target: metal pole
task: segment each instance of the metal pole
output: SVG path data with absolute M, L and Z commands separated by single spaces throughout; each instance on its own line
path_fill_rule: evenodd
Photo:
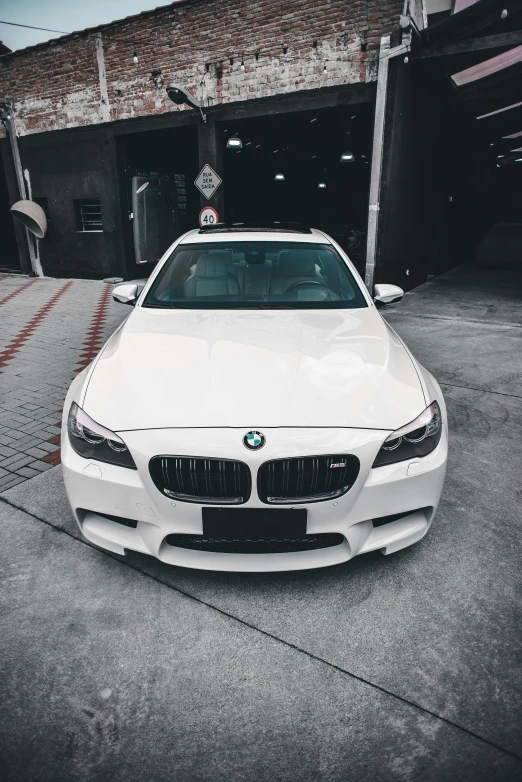
M 373 295 L 374 276 L 375 272 L 378 223 L 378 218 L 382 164 L 383 141 L 385 121 L 385 115 L 388 75 L 388 55 L 390 48 L 390 36 L 382 36 L 380 46 L 378 68 L 375 112 L 372 157 L 367 238 L 365 283 L 371 295 Z
M 374 279 L 377 256 L 377 247 L 379 220 L 381 179 L 382 175 L 386 104 L 388 83 L 389 63 L 390 58 L 398 55 L 407 53 L 410 49 L 409 43 L 390 49 L 390 35 L 381 37 L 379 56 L 373 141 L 368 220 L 365 283 L 370 293 L 373 294 Z
M 10 143 L 14 167 L 20 198 L 24 201 L 27 197 L 25 183 L 20 156 L 16 131 L 12 115 L 8 114 L 5 123 Z M 31 233 L 30 233 L 26 227 L 25 231 L 33 276 L 43 276 L 43 274 L 40 263 L 38 262 Z

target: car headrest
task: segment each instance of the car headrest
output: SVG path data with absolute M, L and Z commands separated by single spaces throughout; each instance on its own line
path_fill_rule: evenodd
M 290 250 L 283 255 L 282 252 L 280 256 L 280 270 L 284 276 L 288 276 L 315 275 L 315 252 L 310 250 Z
M 219 250 L 208 253 L 213 257 L 219 258 L 219 259 L 224 261 L 227 266 L 234 262 L 234 257 L 232 252 L 227 250 Z
M 203 277 L 207 278 L 212 277 L 227 277 L 227 271 L 226 260 L 223 253 L 218 256 L 213 254 L 205 253 L 198 259 L 196 267 L 196 277 Z

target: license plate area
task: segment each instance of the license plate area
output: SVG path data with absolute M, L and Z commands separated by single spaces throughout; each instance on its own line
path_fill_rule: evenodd
M 241 540 L 258 539 L 284 540 L 290 538 L 300 538 L 306 536 L 307 518 L 307 509 L 298 509 L 228 508 L 202 508 L 203 536 L 210 538 L 233 539 Z

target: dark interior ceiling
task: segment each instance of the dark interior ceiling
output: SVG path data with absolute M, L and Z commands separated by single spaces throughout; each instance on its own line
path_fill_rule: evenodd
M 522 154 L 515 149 L 522 146 L 522 137 L 509 139 L 504 137 L 522 131 L 522 61 L 458 86 L 452 76 L 484 62 L 486 75 L 498 61 L 488 62 L 493 58 L 522 46 L 522 0 L 479 0 L 475 4 L 432 25 L 415 38 L 412 55 L 420 85 L 440 101 L 441 111 L 445 112 L 444 137 L 439 152 L 442 166 L 446 166 L 446 188 L 451 197 L 449 229 L 449 252 L 454 253 L 454 263 L 473 258 L 493 226 L 522 224 Z
M 234 221 L 278 220 L 307 222 L 318 228 L 322 227 L 344 245 L 352 231 L 366 231 L 372 136 L 372 104 L 359 104 L 355 106 L 345 106 L 223 123 L 222 130 L 225 149 L 225 184 L 227 220 Z M 231 136 L 239 136 L 243 145 L 241 151 L 226 149 L 226 142 Z M 354 162 L 341 162 L 342 152 L 353 152 Z M 284 181 L 277 181 L 274 176 L 279 173 L 284 175 Z M 319 183 L 325 184 L 326 188 L 318 188 Z
M 473 5 L 439 22 L 423 31 L 415 40 L 413 58 L 426 82 L 446 93 L 447 100 L 454 105 L 454 115 L 474 124 L 474 134 L 486 144 L 498 144 L 499 154 L 505 154 L 504 165 L 514 163 L 519 154 L 509 155 L 512 146 L 522 146 L 502 137 L 522 131 L 522 61 L 460 86 L 456 86 L 452 76 L 480 63 L 487 65 L 491 59 L 522 46 L 522 0 L 480 0 Z
M 455 86 L 452 76 L 480 63 L 485 63 L 501 54 L 522 46 L 522 0 L 480 0 L 473 5 L 427 28 L 415 39 L 413 56 L 430 81 L 439 82 L 443 81 L 450 100 L 462 104 L 462 113 L 473 119 L 522 101 L 522 61 L 462 86 Z M 494 142 L 501 137 L 522 129 L 522 106 L 477 121 L 477 131 Z

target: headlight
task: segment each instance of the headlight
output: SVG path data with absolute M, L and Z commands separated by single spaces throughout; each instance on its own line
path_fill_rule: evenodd
M 84 458 L 97 460 L 128 468 L 137 469 L 133 459 L 127 447 L 118 435 L 95 422 L 75 403 L 72 403 L 68 418 L 68 432 L 71 445 L 75 452 Z
M 437 446 L 440 440 L 442 432 L 442 422 L 440 408 L 436 400 L 422 413 L 415 420 L 392 433 L 385 441 L 377 455 L 372 467 L 378 467 L 417 457 L 422 457 L 432 452 Z

